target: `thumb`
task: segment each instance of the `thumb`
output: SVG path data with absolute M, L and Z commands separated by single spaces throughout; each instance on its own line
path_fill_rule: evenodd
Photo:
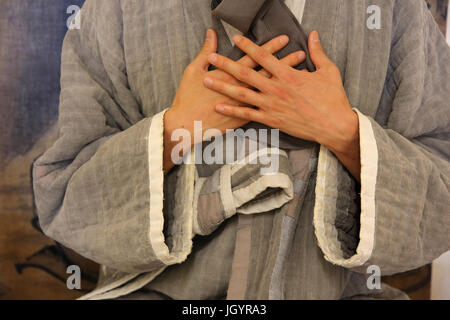
M 311 59 L 318 70 L 324 67 L 330 63 L 331 63 L 330 59 L 328 57 L 325 53 L 321 44 L 318 32 L 313 30 L 309 36 L 309 47 L 310 55 Z
M 207 70 L 210 64 L 208 60 L 208 56 L 213 53 L 217 53 L 217 37 L 216 32 L 212 29 L 208 29 L 203 47 L 201 50 L 194 63 L 198 65 L 201 69 Z

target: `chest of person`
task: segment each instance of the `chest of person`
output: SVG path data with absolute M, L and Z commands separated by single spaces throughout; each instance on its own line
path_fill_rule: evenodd
M 124 28 L 123 41 L 129 84 L 141 106 L 145 115 L 150 116 L 170 106 L 181 81 L 185 67 L 196 57 L 204 42 L 206 30 L 211 27 L 216 30 L 219 40 L 218 53 L 226 55 L 232 51 L 232 45 L 221 21 L 211 14 L 210 0 L 198 0 L 180 1 L 176 0 L 156 1 L 131 0 L 123 4 L 123 22 Z M 357 108 L 368 116 L 375 116 L 383 92 L 384 82 L 388 69 L 391 37 L 392 5 L 391 1 L 382 2 L 379 6 L 371 4 L 367 1 L 355 0 L 317 0 L 311 1 L 307 0 L 304 11 L 302 26 L 308 35 L 313 29 L 319 32 L 325 52 L 341 71 L 344 86 L 352 106 Z

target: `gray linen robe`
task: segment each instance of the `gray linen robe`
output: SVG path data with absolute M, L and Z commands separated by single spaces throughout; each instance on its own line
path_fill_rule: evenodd
M 132 292 L 144 286 L 172 298 L 184 299 L 224 298 L 229 280 L 237 227 L 237 216 L 232 217 L 210 236 L 192 238 L 195 166 L 186 164 L 165 177 L 162 172 L 162 148 L 163 112 L 171 103 L 185 68 L 200 51 L 207 27 L 216 29 L 220 38 L 219 53 L 226 54 L 232 49 L 220 22 L 210 15 L 209 1 L 88 0 L 81 12 L 81 30 L 68 31 L 63 48 L 59 124 L 60 136 L 53 146 L 34 163 L 33 184 L 40 223 L 47 235 L 102 265 L 98 289 L 83 298 L 100 299 L 115 298 Z M 427 9 L 424 0 L 332 0 L 307 1 L 302 24 L 306 32 L 318 30 L 327 54 L 340 70 L 351 105 L 357 110 L 360 122 L 361 170 L 361 189 L 332 153 L 321 146 L 316 172 L 306 183 L 304 205 L 289 225 L 291 245 L 276 279 L 270 273 L 279 266 L 271 260 L 270 271 L 264 267 L 269 258 L 277 255 L 283 235 L 278 228 L 273 234 L 266 227 L 278 216 L 271 213 L 259 214 L 251 231 L 251 242 L 258 244 L 249 254 L 251 269 L 247 276 L 243 298 L 326 299 L 350 298 L 377 293 L 366 287 L 366 270 L 369 265 L 378 265 L 383 275 L 405 271 L 428 263 L 450 248 L 449 142 L 450 51 Z M 382 29 L 371 30 L 366 27 L 367 7 L 375 4 L 381 8 Z

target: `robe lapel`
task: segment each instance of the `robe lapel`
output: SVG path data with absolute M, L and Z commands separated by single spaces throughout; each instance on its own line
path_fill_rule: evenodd
M 302 25 L 308 35 L 313 29 L 319 32 L 324 49 L 329 58 L 334 62 L 341 72 L 343 81 L 351 106 L 358 109 L 367 116 L 375 117 L 380 103 L 386 76 L 390 52 L 392 17 L 392 5 L 382 0 L 371 1 L 351 0 L 315 0 L 306 2 L 305 10 Z M 381 29 L 368 29 L 367 22 L 373 13 L 368 13 L 368 8 L 372 5 L 377 5 L 381 10 L 380 16 L 381 20 Z

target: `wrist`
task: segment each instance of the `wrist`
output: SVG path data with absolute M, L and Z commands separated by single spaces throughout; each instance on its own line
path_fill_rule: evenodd
M 337 155 L 348 156 L 355 154 L 355 151 L 359 151 L 360 138 L 359 137 L 359 119 L 357 114 L 353 110 L 349 110 L 346 117 L 340 122 L 341 126 L 334 132 L 332 136 L 327 139 L 321 144 Z
M 173 120 L 172 109 L 170 109 L 165 112 L 163 120 L 163 169 L 166 174 L 173 168 L 175 164 L 172 160 L 172 151 L 176 145 L 177 141 L 172 141 L 172 136 L 173 132 L 177 129 Z
M 164 165 L 164 170 L 166 173 L 183 157 L 192 149 L 194 143 L 193 134 L 192 135 L 193 129 L 186 125 L 180 120 L 184 119 L 177 114 L 172 106 L 164 115 L 163 141 L 164 147 L 164 153 L 163 157 Z
M 343 121 L 340 134 L 336 135 L 339 138 L 335 138 L 332 143 L 325 145 L 339 160 L 349 171 L 358 182 L 361 182 L 360 174 L 361 170 L 360 153 L 359 119 L 358 115 L 352 110 L 347 119 Z
M 173 132 L 176 130 L 176 127 L 173 116 L 173 110 L 174 109 L 170 108 L 165 112 L 163 122 L 164 120 L 164 127 L 163 131 L 164 137 L 165 142 L 166 140 L 171 141 L 171 137 Z

